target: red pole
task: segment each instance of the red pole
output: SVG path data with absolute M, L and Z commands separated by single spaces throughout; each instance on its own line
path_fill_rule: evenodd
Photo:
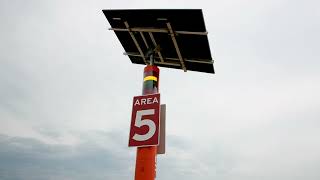
M 151 146 L 147 147 L 138 147 L 137 150 L 136 162 L 135 175 L 135 180 L 154 180 L 156 175 L 156 164 L 157 146 Z M 144 69 L 144 75 L 143 86 L 142 95 L 153 94 L 158 93 L 159 85 L 159 72 L 160 72 L 158 67 L 153 65 L 147 65 Z

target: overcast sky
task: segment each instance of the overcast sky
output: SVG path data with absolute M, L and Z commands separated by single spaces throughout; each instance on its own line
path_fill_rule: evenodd
M 71 180 L 100 179 L 121 180 L 133 179 L 136 148 L 127 148 L 131 109 L 132 97 L 141 94 L 143 66 L 131 64 L 129 58 L 122 55 L 124 51 L 113 32 L 108 30 L 110 26 L 101 9 L 126 9 L 203 8 L 210 46 L 215 63 L 216 75 L 161 68 L 160 82 L 161 102 L 167 104 L 167 153 L 158 157 L 157 180 L 205 180 L 209 179 L 226 180 L 319 180 L 320 176 L 320 30 L 320 3 L 315 0 L 213 0 L 203 1 L 161 0 L 157 1 L 143 0 L 92 0 L 88 1 L 0 0 L 0 180 L 33 180 L 54 179 Z

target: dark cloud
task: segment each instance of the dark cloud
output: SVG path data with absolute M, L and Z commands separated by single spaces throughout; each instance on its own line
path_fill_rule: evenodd
M 130 172 L 130 168 L 133 164 L 133 158 L 131 153 L 125 154 L 116 149 L 120 146 L 106 146 L 93 142 L 85 141 L 77 145 L 57 145 L 43 143 L 37 140 L 29 138 L 13 137 L 2 135 L 0 137 L 0 179 L 6 180 L 13 179 L 66 179 L 128 179 L 132 177 L 132 172 Z
M 130 148 L 123 146 L 123 137 L 116 132 L 110 132 L 97 131 L 93 132 L 76 135 L 81 139 L 81 143 L 74 145 L 48 144 L 31 138 L 13 137 L 2 135 L 0 137 L 0 180 L 19 179 L 28 179 L 32 180 L 43 179 L 95 179 L 132 179 L 134 175 L 135 152 L 135 148 Z M 200 178 L 221 176 L 230 170 L 231 161 L 227 159 L 226 153 L 221 152 L 217 146 L 209 145 L 207 150 L 194 148 L 189 147 L 192 142 L 177 136 L 168 136 L 167 151 L 165 155 L 158 156 L 157 166 L 158 178 L 161 179 L 173 180 L 177 178 L 190 179 L 198 177 Z M 201 151 L 213 153 L 208 157 L 201 153 Z

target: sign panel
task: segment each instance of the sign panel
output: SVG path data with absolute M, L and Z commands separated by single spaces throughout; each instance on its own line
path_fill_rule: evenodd
M 160 111 L 160 94 L 150 94 L 152 95 L 136 96 L 134 97 L 133 102 L 130 131 L 129 138 L 129 147 L 146 146 L 157 146 L 159 143 L 159 133 L 160 125 L 159 121 Z
M 166 106 L 165 104 L 161 104 L 160 109 L 160 131 L 159 144 L 157 148 L 157 154 L 165 154 L 165 136 L 166 138 L 165 132 L 165 128 L 166 124 L 165 126 L 166 116 Z

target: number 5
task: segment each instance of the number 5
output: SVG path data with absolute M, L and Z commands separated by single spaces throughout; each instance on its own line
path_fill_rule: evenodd
M 149 127 L 149 131 L 145 134 L 142 135 L 138 134 L 134 134 L 133 139 L 137 141 L 144 141 L 149 139 L 155 134 L 156 130 L 156 126 L 154 122 L 152 120 L 148 119 L 143 119 L 142 121 L 142 116 L 145 115 L 152 115 L 156 112 L 155 111 L 154 109 L 149 109 L 147 110 L 141 110 L 136 112 L 135 124 L 134 124 L 135 126 L 140 128 L 142 126 L 147 125 Z

